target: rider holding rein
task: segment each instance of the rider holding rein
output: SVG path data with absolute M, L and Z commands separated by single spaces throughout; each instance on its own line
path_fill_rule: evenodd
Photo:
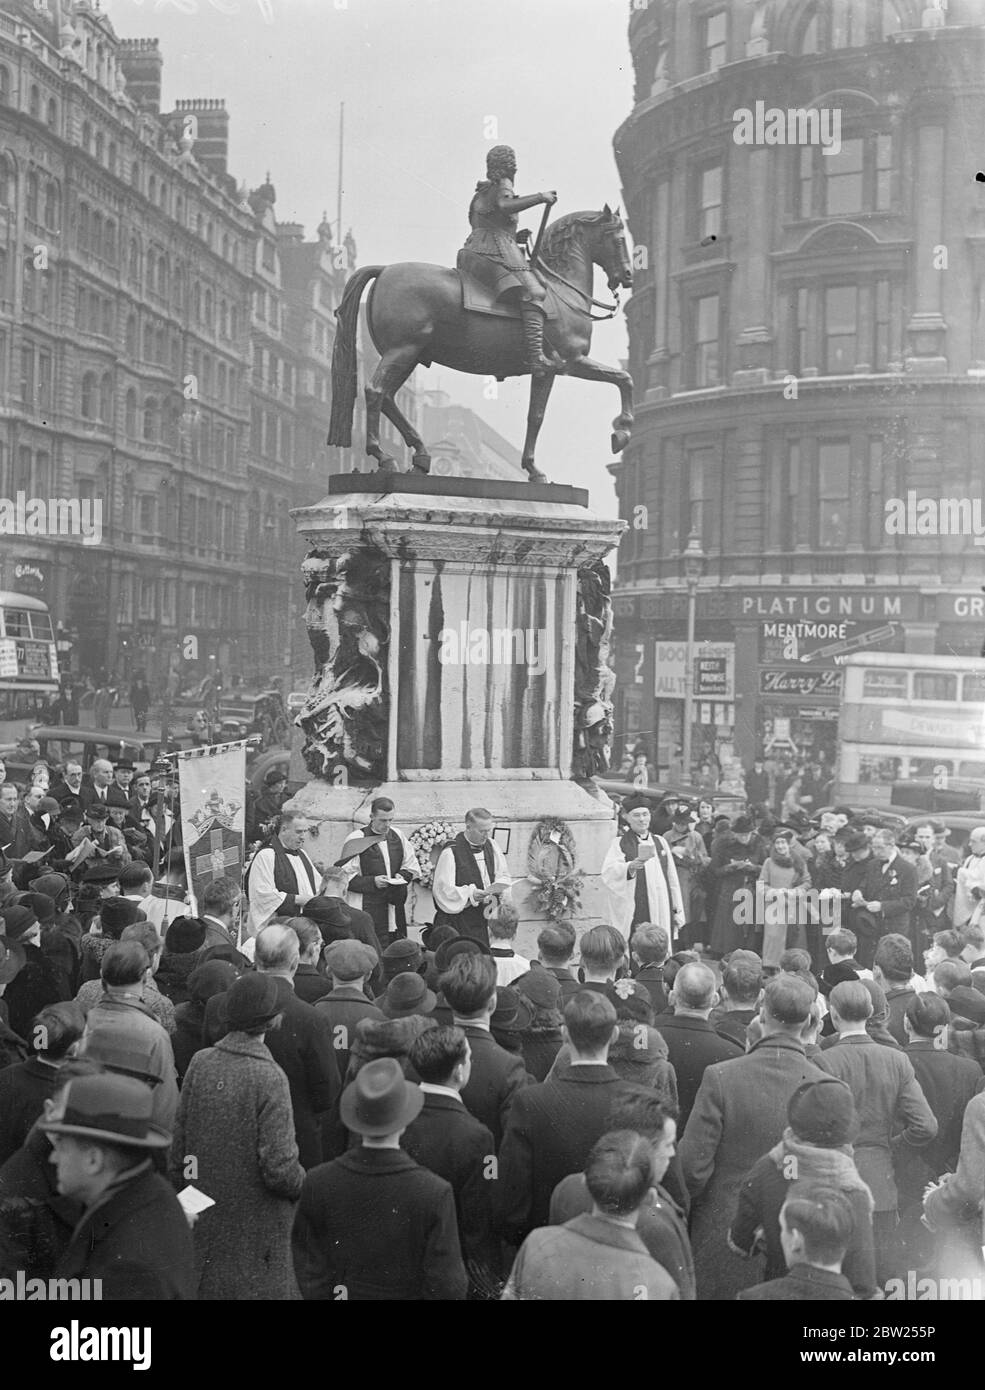
M 550 358 L 544 354 L 545 289 L 525 259 L 517 233 L 517 214 L 540 204 L 552 206 L 558 195 L 553 191 L 521 196 L 514 194 L 513 182 L 517 169 L 515 153 L 509 146 L 496 145 L 487 154 L 487 179 L 478 183 L 469 208 L 470 234 L 463 249 L 482 257 L 490 265 L 496 298 L 519 294 L 528 367 L 534 376 L 563 370 L 563 362 L 552 352 Z

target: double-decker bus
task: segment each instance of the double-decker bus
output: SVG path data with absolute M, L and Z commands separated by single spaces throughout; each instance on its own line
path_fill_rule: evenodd
M 835 795 L 838 800 L 873 805 L 905 801 L 905 783 L 924 782 L 943 789 L 985 790 L 985 659 L 876 652 L 846 656 L 839 725 L 839 748 Z
M 0 738 L 15 738 L 23 733 L 25 723 L 43 721 L 46 706 L 59 690 L 59 672 L 55 639 L 48 607 L 39 599 L 14 592 L 0 590 Z

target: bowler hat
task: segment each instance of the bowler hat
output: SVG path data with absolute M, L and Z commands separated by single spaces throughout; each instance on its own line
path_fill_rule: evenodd
M 100 924 L 105 935 L 118 937 L 127 926 L 139 921 L 147 921 L 146 914 L 141 911 L 135 901 L 120 896 L 102 901 L 99 907 Z
M 273 976 L 249 971 L 236 980 L 228 990 L 224 999 L 224 1019 L 230 1031 L 249 1031 L 270 1023 L 282 1012 L 276 980 Z
M 103 861 L 91 865 L 86 870 L 83 876 L 83 883 L 104 886 L 119 880 L 120 866 Z
M 128 1148 L 150 1149 L 169 1147 L 172 1135 L 155 1129 L 152 1124 L 152 1092 L 147 1085 L 131 1077 L 107 1073 L 99 1075 L 75 1078 L 67 1083 L 58 1108 L 50 1119 L 39 1121 L 39 1127 L 48 1134 L 86 1137 Z
M 412 972 L 404 972 L 391 979 L 384 994 L 377 1000 L 377 1004 L 387 1018 L 394 1019 L 416 1014 L 429 1015 L 433 1012 L 438 997 L 428 988 L 422 975 Z
M 805 1142 L 823 1147 L 838 1147 L 851 1143 L 859 1133 L 859 1122 L 852 1092 L 846 1082 L 834 1077 L 804 1082 L 795 1090 L 788 1104 L 788 1122 L 797 1137 Z
M 197 951 L 205 944 L 207 929 L 205 922 L 198 918 L 185 915 L 174 919 L 167 928 L 165 936 L 165 948 L 169 953 L 177 955 L 191 954 Z
M 108 811 L 106 805 L 98 801 L 94 801 L 85 808 L 85 813 L 89 820 L 94 821 L 104 821 L 108 819 Z
M 0 936 L 0 985 L 5 985 L 15 978 L 26 963 L 26 955 L 22 947 L 17 943 Z
M 129 799 L 125 791 L 117 785 L 112 785 L 107 789 L 106 804 L 107 808 L 125 809 L 129 810 Z
M 400 1063 L 392 1058 L 382 1058 L 368 1063 L 362 1067 L 352 1083 L 343 1092 L 340 1103 L 340 1114 L 343 1122 L 350 1131 L 366 1136 L 379 1137 L 403 1130 L 421 1111 L 425 1097 L 418 1086 L 405 1080 Z
M 8 906 L 0 915 L 4 929 L 4 934 L 9 942 L 21 939 L 25 936 L 35 927 L 39 926 L 37 917 L 33 909 L 25 904 Z
M 862 849 L 866 848 L 869 844 L 869 840 L 861 830 L 852 830 L 842 838 L 845 848 L 848 852 L 857 852 Z
M 25 906 L 33 910 L 40 925 L 45 926 L 51 923 L 55 916 L 55 904 L 51 897 L 40 891 L 20 892 L 13 901 L 15 905 Z
M 484 943 L 472 938 L 459 936 L 449 941 L 443 942 L 438 948 L 435 954 L 435 971 L 440 975 L 446 971 L 455 957 L 462 954 L 483 954 L 491 957 L 492 953 L 489 947 Z
M 326 968 L 333 977 L 348 981 L 364 978 L 373 972 L 378 962 L 378 955 L 374 950 L 363 942 L 358 940 L 340 940 L 330 943 L 324 950 L 324 960 Z

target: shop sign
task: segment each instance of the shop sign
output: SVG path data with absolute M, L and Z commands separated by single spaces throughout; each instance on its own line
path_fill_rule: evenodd
M 842 672 L 838 670 L 798 671 L 786 669 L 765 668 L 759 671 L 759 690 L 761 695 L 776 696 L 794 696 L 798 697 L 819 696 L 835 699 L 840 698 L 842 683 Z
M 775 619 L 760 624 L 760 660 L 765 664 L 788 662 L 795 664 L 838 665 L 851 653 L 901 644 L 902 628 L 894 623 L 869 624 L 842 619 Z

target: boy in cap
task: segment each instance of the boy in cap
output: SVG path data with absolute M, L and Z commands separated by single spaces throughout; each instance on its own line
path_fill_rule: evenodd
M 152 1095 L 148 1086 L 132 1078 L 108 1073 L 71 1080 L 49 1105 L 46 1118 L 38 1123 L 51 1140 L 59 1194 L 82 1202 L 85 1211 L 55 1271 L 58 1278 L 101 1279 L 103 1300 L 189 1300 L 195 1297 L 194 1254 L 188 1222 L 171 1186 L 153 1169 L 151 1155 L 168 1147 L 172 1136 L 155 1128 L 152 1122 Z
M 337 1301 L 341 1287 L 347 1301 L 460 1301 L 466 1298 L 467 1278 L 461 1255 L 453 1191 L 448 1182 L 418 1165 L 400 1146 L 401 1135 L 423 1108 L 424 1096 L 418 1086 L 405 1080 L 399 1062 L 390 1057 L 367 1063 L 343 1093 L 340 1104 L 341 1118 L 349 1131 L 361 1137 L 361 1146 L 307 1172 L 294 1222 L 292 1245 L 295 1273 L 305 1300 Z

